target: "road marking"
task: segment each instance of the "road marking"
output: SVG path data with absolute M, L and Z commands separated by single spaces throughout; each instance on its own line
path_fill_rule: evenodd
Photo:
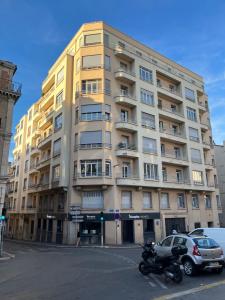
M 157 277 L 152 275 L 153 274 L 149 274 L 149 278 L 150 276 L 152 280 L 153 279 L 162 289 L 168 289 L 168 287 L 161 282 Z
M 156 287 L 156 284 L 150 281 L 147 283 L 152 287 Z
M 219 282 L 212 283 L 202 286 L 194 288 L 180 292 L 175 293 L 155 298 L 152 300 L 168 300 L 173 299 L 184 296 L 191 294 L 192 294 L 205 290 L 213 288 L 218 286 L 223 285 L 225 284 L 225 280 L 221 280 L 223 281 L 217 281 Z

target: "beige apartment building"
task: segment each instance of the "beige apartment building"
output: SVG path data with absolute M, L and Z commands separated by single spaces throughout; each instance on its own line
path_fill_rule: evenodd
M 21 94 L 21 84 L 17 83 L 13 81 L 13 77 L 17 69 L 17 66 L 10 62 L 4 60 L 0 60 L 0 217 L 2 214 L 2 209 L 4 205 L 7 184 L 8 172 L 8 159 L 10 142 L 12 134 L 11 132 L 12 122 L 13 108 Z
M 186 232 L 200 226 L 219 226 L 216 197 L 218 194 L 216 172 L 214 164 L 214 153 L 207 96 L 204 91 L 203 78 L 124 34 L 101 22 L 93 22 L 82 26 L 51 68 L 42 85 L 42 96 L 33 104 L 17 126 L 15 141 L 13 172 L 10 182 L 8 195 L 10 204 L 8 228 L 8 234 L 14 237 L 42 241 L 74 244 L 79 229 L 82 244 L 99 243 L 102 232 L 106 244 L 139 243 L 148 238 L 159 240 L 174 229 L 180 232 Z M 104 215 L 103 233 L 101 227 L 101 211 Z

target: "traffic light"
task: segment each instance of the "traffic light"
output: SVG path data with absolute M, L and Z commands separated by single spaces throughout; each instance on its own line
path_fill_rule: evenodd
M 0 217 L 0 220 L 5 220 L 6 218 L 6 208 L 2 208 L 2 213 Z
M 102 210 L 100 213 L 100 221 L 103 222 L 104 220 L 104 214 Z

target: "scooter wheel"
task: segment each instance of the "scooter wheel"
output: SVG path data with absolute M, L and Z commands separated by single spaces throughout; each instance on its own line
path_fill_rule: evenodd
M 150 272 L 146 269 L 145 264 L 144 262 L 140 262 L 139 265 L 139 267 L 138 267 L 141 274 L 146 275 L 150 274 L 148 273 Z
M 182 282 L 183 278 L 183 274 L 181 270 L 179 271 L 175 274 L 174 275 L 173 281 L 176 283 L 178 283 Z

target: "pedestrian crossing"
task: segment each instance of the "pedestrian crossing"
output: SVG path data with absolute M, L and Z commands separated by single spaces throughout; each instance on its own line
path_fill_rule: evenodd
M 167 284 L 163 281 L 165 281 L 163 277 L 163 276 L 156 275 L 154 274 L 150 274 L 146 276 L 144 276 L 140 274 L 143 279 L 144 277 L 144 279 L 151 288 L 155 288 L 165 290 L 169 288 Z

